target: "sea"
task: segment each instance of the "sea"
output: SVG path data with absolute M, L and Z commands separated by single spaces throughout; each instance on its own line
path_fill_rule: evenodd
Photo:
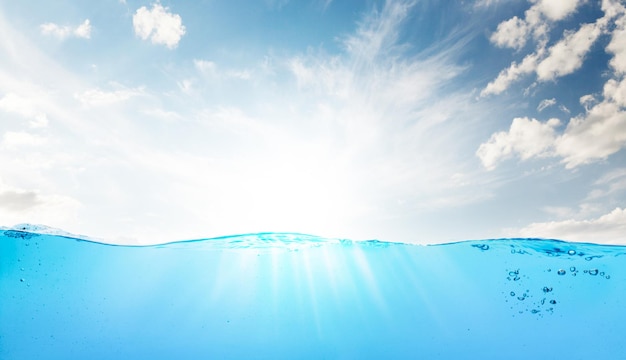
M 127 246 L 113 245 L 36 226 L 24 225 L 0 231 L 0 359 L 340 359 L 626 359 L 626 247 L 543 239 L 507 239 L 473 240 L 434 245 L 425 245 L 329 238 L 293 233 L 261 233 L 182 241 L 150 246 Z

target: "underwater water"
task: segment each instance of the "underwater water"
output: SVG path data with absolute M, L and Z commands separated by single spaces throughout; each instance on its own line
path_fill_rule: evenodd
M 0 231 L 0 359 L 626 359 L 626 247 L 525 239 L 502 239 L 424 246 L 372 241 L 357 242 L 298 234 L 252 234 L 141 247 L 108 245 L 61 235 L 37 234 L 24 229 Z

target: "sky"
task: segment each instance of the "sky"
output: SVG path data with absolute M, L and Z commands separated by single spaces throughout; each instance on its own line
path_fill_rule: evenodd
M 250 0 L 146 1 L 124 0 L 82 1 L 0 0 L 0 227 L 23 223 L 42 224 L 120 244 L 145 244 L 256 232 L 298 232 L 330 237 L 426 243 L 509 237 L 535 237 L 626 245 L 626 0 L 478 0 L 474 1 L 394 0 Z

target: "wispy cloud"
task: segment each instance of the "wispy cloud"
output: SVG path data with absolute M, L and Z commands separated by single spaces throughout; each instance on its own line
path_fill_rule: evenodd
M 89 106 L 98 106 L 109 105 L 125 101 L 133 97 L 142 95 L 144 92 L 143 88 L 128 88 L 121 86 L 116 86 L 122 88 L 115 90 L 107 91 L 97 88 L 87 90 L 81 93 L 76 94 L 73 96 L 83 104 Z
M 540 112 L 546 108 L 552 106 L 554 106 L 556 103 L 556 99 L 554 98 L 550 99 L 545 99 L 541 101 L 537 108 L 538 111 Z

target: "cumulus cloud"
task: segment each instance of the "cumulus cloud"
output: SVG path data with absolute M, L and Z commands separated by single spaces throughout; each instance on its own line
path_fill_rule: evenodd
M 610 66 L 619 74 L 626 74 L 626 16 L 621 16 L 616 22 L 616 29 L 613 31 L 611 40 L 606 49 L 606 50 L 614 55 L 610 61 Z M 622 6 L 622 11 L 626 11 L 623 7 Z
M 585 0 L 561 0 L 557 1 L 551 0 L 533 0 L 535 3 L 534 7 L 535 7 L 547 18 L 553 21 L 561 20 L 565 18 L 574 12 L 577 8 Z
M 582 25 L 578 31 L 574 32 L 567 32 L 561 40 L 551 47 L 547 49 L 542 45 L 533 53 L 526 55 L 520 65 L 514 62 L 507 68 L 501 71 L 495 80 L 491 81 L 481 92 L 481 96 L 496 95 L 501 93 L 508 89 L 510 85 L 524 76 L 529 74 L 536 73 L 538 80 L 543 81 L 553 80 L 559 77 L 570 74 L 577 70 L 582 66 L 584 58 L 587 54 L 593 44 L 602 33 L 602 27 L 597 23 Z
M 588 113 L 571 119 L 564 133 L 555 142 L 556 153 L 563 158 L 566 168 L 570 168 L 604 159 L 622 149 L 626 144 L 626 112 L 613 102 L 605 101 L 591 108 Z
M 537 76 L 540 81 L 551 80 L 572 73 L 581 67 L 585 56 L 589 51 L 591 47 L 600 35 L 602 31 L 598 23 L 582 25 L 578 31 L 566 33 L 563 39 L 550 48 L 548 56 L 538 64 L 536 70 Z
M 588 96 L 583 96 L 580 102 L 588 107 L 584 114 L 571 118 L 562 134 L 556 136 L 554 129 L 558 122 L 554 118 L 545 123 L 541 123 L 536 120 L 529 121 L 525 118 L 514 118 L 510 131 L 494 133 L 486 143 L 481 144 L 476 154 L 487 169 L 493 169 L 499 161 L 512 155 L 518 155 L 522 160 L 532 157 L 559 156 L 567 168 L 572 168 L 585 164 L 604 159 L 626 147 L 626 78 L 619 81 L 610 78 L 604 86 L 603 101 L 594 104 L 595 98 Z M 519 144 L 538 144 L 543 144 L 543 147 L 532 147 L 541 151 L 524 151 Z M 542 136 L 538 137 L 537 130 Z
M 543 52 L 540 52 L 527 55 L 519 65 L 514 62 L 507 68 L 501 71 L 497 78 L 488 84 L 481 92 L 480 96 L 485 96 L 493 94 L 496 95 L 501 93 L 508 89 L 511 84 L 516 81 L 524 75 L 529 74 L 535 71 L 538 60 L 541 56 Z
M 598 243 L 608 243 L 623 244 L 626 236 L 626 209 L 618 207 L 609 213 L 594 219 L 580 220 L 569 219 L 569 220 L 533 223 L 525 227 L 519 231 L 520 236 L 527 237 L 532 237 L 555 238 L 572 241 L 580 241 Z
M 527 56 L 521 67 L 514 63 L 506 69 L 482 91 L 481 95 L 496 94 L 506 90 L 510 84 L 522 75 L 535 72 L 539 81 L 552 80 L 574 72 L 580 68 L 584 58 L 593 44 L 604 33 L 609 33 L 612 37 L 606 48 L 607 53 L 612 54 L 610 65 L 614 72 L 604 85 L 601 99 L 590 94 L 580 97 L 580 103 L 586 108 L 584 113 L 571 118 L 562 134 L 556 134 L 550 124 L 551 120 L 542 125 L 544 129 L 552 128 L 551 135 L 551 143 L 534 153 L 520 151 L 517 144 L 530 142 L 534 140 L 519 138 L 535 136 L 527 130 L 538 128 L 536 123 L 514 119 L 509 132 L 497 132 L 485 143 L 480 145 L 477 154 L 487 169 L 493 169 L 500 160 L 515 154 L 522 159 L 547 156 L 560 157 L 566 168 L 572 168 L 585 164 L 606 159 L 626 147 L 626 58 L 626 43 L 624 39 L 626 35 L 626 8 L 618 2 L 606 0 L 601 4 L 605 15 L 592 24 L 584 24 L 575 32 L 565 32 L 564 37 L 546 51 L 539 50 Z M 563 8 L 554 8 L 551 16 L 555 19 L 561 18 L 573 10 L 573 3 Z M 555 104 L 554 98 L 540 102 L 538 111 Z M 612 31 L 609 23 L 614 19 L 615 26 Z M 569 112 L 565 107 L 562 111 Z
M 522 48 L 526 43 L 530 29 L 528 25 L 524 20 L 520 19 L 516 16 L 499 24 L 496 31 L 490 38 L 491 42 L 500 47 L 508 47 L 516 49 Z
M 535 51 L 526 55 L 521 64 L 514 62 L 507 68 L 502 70 L 494 80 L 490 82 L 481 92 L 481 96 L 496 95 L 508 89 L 510 85 L 525 75 L 536 73 L 538 81 L 549 81 L 573 73 L 581 67 L 585 58 L 592 46 L 600 36 L 608 31 L 610 22 L 616 18 L 616 28 L 613 32 L 613 40 L 606 50 L 616 54 L 611 62 L 614 66 L 626 68 L 626 43 L 623 39 L 626 34 L 620 37 L 620 30 L 626 20 L 617 16 L 624 13 L 623 5 L 607 0 L 603 1 L 602 8 L 604 15 L 593 23 L 582 24 L 578 30 L 565 32 L 562 38 L 553 45 L 548 47 L 548 30 L 553 22 L 562 20 L 576 11 L 583 1 L 577 0 L 552 1 L 547 0 L 533 0 L 533 6 L 526 11 L 523 19 L 514 17 L 500 23 L 490 39 L 497 47 L 509 47 L 519 50 L 525 46 L 528 40 L 534 39 L 537 45 Z M 623 61 L 618 57 L 623 53 Z
M 56 37 L 62 40 L 71 37 L 81 38 L 88 39 L 91 37 L 91 27 L 90 20 L 86 19 L 83 23 L 77 26 L 60 25 L 53 23 L 45 23 L 40 25 L 40 29 L 42 34 Z
M 531 8 L 526 11 L 523 19 L 515 16 L 498 24 L 497 28 L 490 38 L 491 42 L 500 47 L 508 47 L 516 49 L 522 49 L 531 35 L 535 38 L 539 39 L 545 36 L 550 22 L 558 21 L 563 19 L 574 12 L 582 1 L 578 0 L 562 0 L 558 1 L 546 0 L 531 0 L 534 4 Z M 488 5 L 489 1 L 481 1 L 486 5 Z
M 185 27 L 182 23 L 180 15 L 169 12 L 169 8 L 163 7 L 161 4 L 155 3 L 150 10 L 144 6 L 137 10 L 133 17 L 133 23 L 135 34 L 144 40 L 150 39 L 153 44 L 164 45 L 171 49 L 176 48 L 179 42 L 186 31 Z
M 532 157 L 543 157 L 551 155 L 555 137 L 555 129 L 561 122 L 557 119 L 551 119 L 547 122 L 543 123 L 535 119 L 523 118 L 515 118 L 512 123 L 509 131 L 494 133 L 486 143 L 481 144 L 476 153 L 485 168 L 492 170 L 501 159 L 509 157 L 513 155 L 518 155 L 523 161 Z

